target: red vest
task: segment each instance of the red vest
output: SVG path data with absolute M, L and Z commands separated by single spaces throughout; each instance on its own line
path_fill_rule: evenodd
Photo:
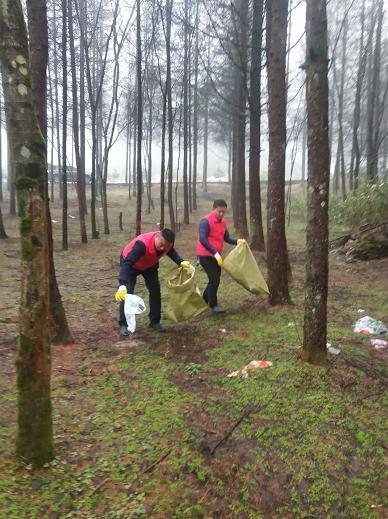
M 133 268 L 137 270 L 143 271 L 148 269 L 156 265 L 162 257 L 166 254 L 171 250 L 173 246 L 172 244 L 165 250 L 161 254 L 156 251 L 155 246 L 155 239 L 159 232 L 160 231 L 151 232 L 142 234 L 134 238 L 123 250 L 120 256 L 125 259 L 130 251 L 131 251 L 136 241 L 140 241 L 144 243 L 146 247 L 146 251 L 144 255 L 137 261 L 133 264 Z
M 208 240 L 211 245 L 216 249 L 219 254 L 223 253 L 222 252 L 224 240 L 224 235 L 227 228 L 227 223 L 225 219 L 219 221 L 213 213 L 211 213 L 202 218 L 207 220 L 209 224 L 209 231 Z M 197 256 L 213 256 L 213 254 L 204 247 L 198 239 L 197 242 Z

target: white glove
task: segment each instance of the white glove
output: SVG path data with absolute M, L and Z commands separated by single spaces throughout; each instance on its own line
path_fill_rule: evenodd
M 223 262 L 221 255 L 217 252 L 216 252 L 214 256 L 214 257 L 217 261 L 218 265 L 221 266 Z

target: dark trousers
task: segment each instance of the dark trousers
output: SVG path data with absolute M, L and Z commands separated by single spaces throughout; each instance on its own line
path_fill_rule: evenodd
M 217 306 L 217 293 L 220 281 L 221 269 L 217 262 L 215 258 L 211 256 L 199 256 L 199 261 L 201 265 L 205 271 L 208 277 L 209 281 L 207 286 L 203 294 L 204 301 L 211 307 Z
M 137 276 L 141 274 L 145 281 L 146 286 L 149 292 L 149 308 L 150 306 L 149 318 L 151 324 L 159 323 L 161 319 L 161 298 L 160 285 L 158 277 L 158 269 L 159 265 L 158 264 L 151 268 L 143 271 L 131 269 L 128 281 L 125 284 L 128 294 L 133 294 L 135 288 Z M 126 325 L 126 321 L 124 311 L 124 302 L 120 302 L 119 307 L 119 325 L 122 326 Z

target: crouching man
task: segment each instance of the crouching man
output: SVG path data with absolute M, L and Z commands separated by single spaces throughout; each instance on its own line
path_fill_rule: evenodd
M 159 261 L 165 255 L 169 256 L 176 264 L 185 268 L 190 268 L 190 262 L 184 261 L 179 254 L 174 248 L 175 234 L 169 229 L 165 228 L 160 231 L 156 231 L 142 234 L 133 239 L 128 245 L 126 245 L 121 253 L 120 260 L 119 287 L 115 296 L 116 301 L 120 302 L 119 309 L 119 333 L 123 336 L 129 336 L 124 311 L 124 302 L 126 294 L 133 294 L 135 287 L 137 276 L 142 275 L 149 293 L 149 305 L 150 309 L 149 316 L 150 322 L 149 326 L 154 330 L 160 332 L 164 332 L 165 328 L 160 324 L 161 316 L 161 298 L 160 285 L 158 275 Z

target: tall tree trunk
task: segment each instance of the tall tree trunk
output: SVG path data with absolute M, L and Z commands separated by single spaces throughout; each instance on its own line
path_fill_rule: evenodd
M 32 80 L 32 95 L 34 107 L 43 136 L 47 137 L 47 73 L 48 51 L 47 16 L 46 0 L 29 0 L 27 5 L 29 33 L 30 57 Z M 48 239 L 49 291 L 49 314 L 50 336 L 52 343 L 69 344 L 73 342 L 73 338 L 69 329 L 65 312 L 55 273 L 53 246 L 52 226 L 49 201 L 47 171 L 46 169 L 44 182 L 45 190 L 44 196 L 46 208 L 46 212 Z M 45 154 L 47 155 L 47 143 Z
M 160 229 L 164 228 L 165 216 L 165 186 L 166 158 L 166 129 L 167 107 L 167 98 L 166 85 L 161 96 L 163 96 L 162 109 L 162 119 L 161 152 L 161 163 L 160 186 Z
M 269 143 L 268 178 L 267 243 L 268 273 L 268 282 L 270 293 L 270 303 L 273 305 L 289 303 L 288 272 L 288 257 L 285 230 L 285 161 L 286 139 L 286 80 L 285 76 L 286 54 L 288 0 L 279 0 L 278 2 L 267 4 L 267 56 L 268 78 L 268 97 L 269 101 L 268 112 Z
M 142 60 L 141 37 L 140 12 L 140 0 L 137 0 L 137 129 L 137 187 L 137 196 L 136 219 L 136 235 L 141 235 L 142 201 L 143 186 L 142 171 L 142 153 L 141 155 L 142 147 L 142 119 L 143 115 L 142 110 L 143 101 L 142 96 Z
M 21 294 L 19 320 L 19 332 L 17 361 L 18 419 L 16 446 L 17 456 L 25 462 L 37 466 L 41 466 L 53 459 L 53 435 L 50 387 L 50 351 L 48 321 L 48 262 L 47 221 L 45 201 L 45 180 L 47 173 L 47 163 L 45 153 L 45 145 L 33 107 L 31 91 L 31 81 L 27 35 L 20 0 L 4 1 L 0 5 L 0 31 L 2 38 L 0 54 L 7 123 L 8 138 L 15 175 L 20 223 L 21 249 Z
M 172 16 L 173 0 L 166 0 L 166 87 L 168 102 L 168 145 L 169 151 L 168 174 L 168 200 L 170 224 L 171 229 L 175 232 L 176 226 L 173 199 L 173 117 L 172 96 L 171 73 L 171 20 Z
M 365 73 L 366 59 L 366 50 L 364 47 L 365 19 L 365 0 L 362 1 L 361 21 L 361 31 L 359 47 L 358 65 L 355 96 L 353 116 L 352 143 L 351 160 L 349 174 L 349 184 L 350 190 L 357 189 L 361 157 L 358 132 L 360 127 L 361 107 L 361 97 Z
M 237 14 L 238 40 L 237 59 L 238 66 L 236 70 L 237 76 L 237 146 L 236 169 L 236 182 L 238 202 L 237 216 L 238 218 L 238 232 L 241 237 L 248 238 L 248 230 L 246 208 L 246 184 L 245 161 L 246 120 L 247 84 L 247 58 L 248 36 L 248 9 L 249 5 L 246 0 L 237 0 L 236 4 Z
M 189 21 L 188 12 L 188 0 L 185 0 L 184 5 L 184 63 L 183 86 L 183 128 L 183 173 L 183 195 L 184 217 L 183 222 L 188 225 L 189 221 L 189 207 L 188 184 L 188 109 L 188 83 L 189 79 L 188 74 L 189 49 L 188 36 L 188 25 Z
M 307 0 L 306 21 L 306 59 L 308 131 L 308 193 L 306 267 L 304 325 L 304 337 L 302 355 L 303 359 L 312 363 L 326 363 L 327 298 L 328 288 L 328 212 L 330 165 L 330 159 L 328 129 L 328 64 L 326 0 Z
M 77 170 L 77 191 L 79 214 L 81 241 L 83 243 L 87 243 L 87 236 L 85 216 L 85 176 L 82 165 L 79 143 L 79 132 L 78 103 L 77 80 L 74 42 L 73 19 L 73 15 L 72 2 L 68 1 L 68 6 L 69 32 L 69 44 L 71 63 L 72 91 L 72 101 L 73 129 L 74 147 Z
M 68 213 L 67 186 L 67 0 L 61 0 L 62 2 L 62 73 L 63 71 L 62 80 L 62 86 L 63 90 L 62 103 L 63 112 L 62 123 L 62 182 L 63 187 L 62 189 L 63 193 L 62 208 L 62 250 L 68 250 L 68 221 L 67 223 Z
M 209 130 L 208 132 L 209 124 L 209 106 L 208 91 L 208 87 L 205 93 L 204 104 L 205 102 L 204 111 L 204 120 L 203 153 L 203 164 L 202 185 L 203 191 L 207 193 L 208 171 L 208 138 Z
M 81 170 L 83 178 L 85 178 L 86 168 L 86 114 L 85 91 L 85 57 L 84 40 L 81 36 L 79 46 L 80 63 L 79 64 L 79 129 L 80 151 Z M 82 25 L 82 31 L 85 31 L 85 21 L 86 13 L 85 0 L 79 0 L 79 9 L 80 13 L 79 20 L 79 24 Z M 84 189 L 82 194 L 84 198 L 82 205 L 85 216 L 87 213 L 87 208 L 86 189 Z
M 261 60 L 262 38 L 263 14 L 263 0 L 253 0 L 252 31 L 251 46 L 252 44 L 251 59 L 250 82 L 250 143 L 249 166 L 249 197 L 251 236 L 251 248 L 254 250 L 265 251 L 265 246 L 262 217 L 261 202 L 260 175 L 261 131 L 260 127 L 261 123 Z
M 0 202 L 4 201 L 3 200 L 3 177 L 2 158 L 3 154 L 2 153 L 2 136 L 3 116 L 2 95 L 0 90 Z
M 367 145 L 367 177 L 369 181 L 376 182 L 378 177 L 378 138 L 376 138 L 376 127 L 378 132 L 378 124 L 379 115 L 378 111 L 379 105 L 380 87 L 381 49 L 383 10 L 383 0 L 378 0 L 376 17 L 377 25 L 376 30 L 375 45 L 373 53 L 373 58 L 371 58 L 371 67 L 369 79 L 370 83 L 368 105 Z
M 199 30 L 199 1 L 196 4 L 195 33 L 195 47 L 194 70 L 194 89 L 193 112 L 193 177 L 192 190 L 193 210 L 197 210 L 197 180 L 198 158 L 198 78 L 199 44 L 198 32 Z

